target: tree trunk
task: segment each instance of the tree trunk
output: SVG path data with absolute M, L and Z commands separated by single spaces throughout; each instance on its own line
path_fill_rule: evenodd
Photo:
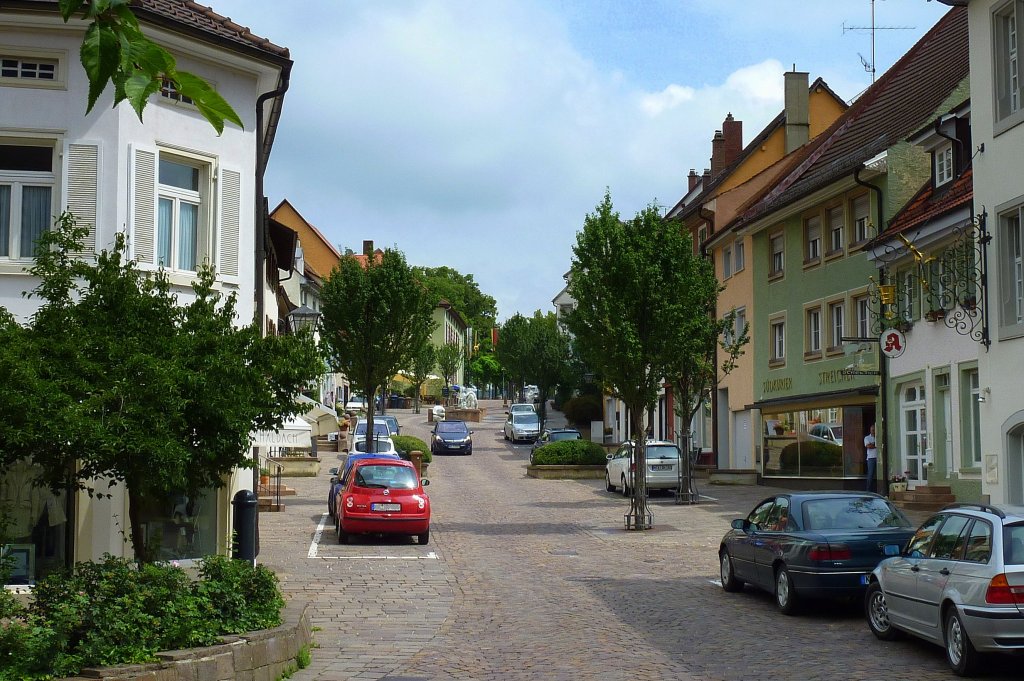
M 376 398 L 376 393 L 377 387 L 374 386 L 367 390 L 367 428 L 365 436 L 365 452 L 376 452 L 374 432 L 374 418 Z
M 419 415 L 420 411 L 420 398 L 422 383 L 420 383 L 415 385 L 414 406 L 414 413 Z
M 651 529 L 653 522 L 647 502 L 646 467 L 646 447 L 645 434 L 643 426 L 643 409 L 637 405 L 630 407 L 630 419 L 633 432 L 634 448 L 632 469 L 630 474 L 632 479 L 632 493 L 627 528 L 635 530 L 644 530 Z
M 153 563 L 156 557 L 151 554 L 151 547 L 146 545 L 142 529 L 141 514 L 142 499 L 133 486 L 128 486 L 126 482 L 126 488 L 128 496 L 128 518 L 131 542 L 133 549 L 135 560 L 141 563 Z

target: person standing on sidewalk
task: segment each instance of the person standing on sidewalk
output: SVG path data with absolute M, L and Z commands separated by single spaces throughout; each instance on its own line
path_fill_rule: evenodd
M 877 464 L 877 451 L 875 435 L 875 426 L 873 423 L 869 429 L 869 434 L 864 437 L 864 445 L 866 453 L 866 491 L 871 492 L 875 492 Z

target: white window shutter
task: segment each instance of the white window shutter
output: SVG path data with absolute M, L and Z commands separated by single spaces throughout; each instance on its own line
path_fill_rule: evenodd
M 147 150 L 135 149 L 132 156 L 132 187 L 133 191 L 132 204 L 131 240 L 134 258 L 138 263 L 151 265 L 155 263 L 155 243 L 156 221 L 155 211 L 156 195 L 156 152 Z
M 239 273 L 240 208 L 241 192 L 241 174 L 237 170 L 225 170 L 221 171 L 221 205 L 220 258 L 219 274 L 228 277 L 237 277 Z
M 89 231 L 83 242 L 82 256 L 94 256 L 96 247 L 98 180 L 98 146 L 90 144 L 69 144 L 66 156 L 67 160 L 67 208 L 74 216 L 79 227 L 86 227 Z

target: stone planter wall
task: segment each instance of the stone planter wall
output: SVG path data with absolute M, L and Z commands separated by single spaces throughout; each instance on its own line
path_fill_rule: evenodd
M 320 458 L 311 456 L 290 456 L 286 457 L 270 458 L 270 468 L 272 477 L 276 474 L 277 466 L 281 465 L 281 473 L 283 477 L 315 477 L 319 474 L 320 466 Z
M 606 467 L 602 465 L 528 465 L 527 470 L 527 476 L 540 479 L 601 479 L 605 478 Z
M 276 681 L 288 670 L 297 668 L 296 657 L 302 647 L 312 647 L 312 628 L 310 622 L 310 604 L 289 604 L 282 612 L 283 625 L 277 628 L 238 635 L 223 637 L 224 643 L 204 648 L 157 653 L 158 662 L 147 664 L 92 668 L 85 668 L 78 676 L 64 681 L 82 681 L 101 679 L 108 681 L 235 681 L 241 679 L 256 681 Z
M 454 407 L 448 407 L 446 410 L 446 419 L 451 420 L 461 420 L 469 422 L 480 422 L 486 415 L 486 408 L 469 409 L 465 409 Z

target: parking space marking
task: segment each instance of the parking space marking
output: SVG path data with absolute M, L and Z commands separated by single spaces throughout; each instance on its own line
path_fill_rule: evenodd
M 320 556 L 321 559 L 335 560 L 437 560 L 439 556 L 434 552 L 430 552 L 424 556 L 400 556 L 378 555 L 336 556 Z
M 310 558 L 317 558 L 318 545 L 323 533 L 327 520 L 329 517 L 329 513 L 324 512 L 319 522 L 310 546 L 307 557 Z
M 710 583 L 715 585 L 719 587 L 722 587 L 722 582 L 719 580 L 708 580 Z

